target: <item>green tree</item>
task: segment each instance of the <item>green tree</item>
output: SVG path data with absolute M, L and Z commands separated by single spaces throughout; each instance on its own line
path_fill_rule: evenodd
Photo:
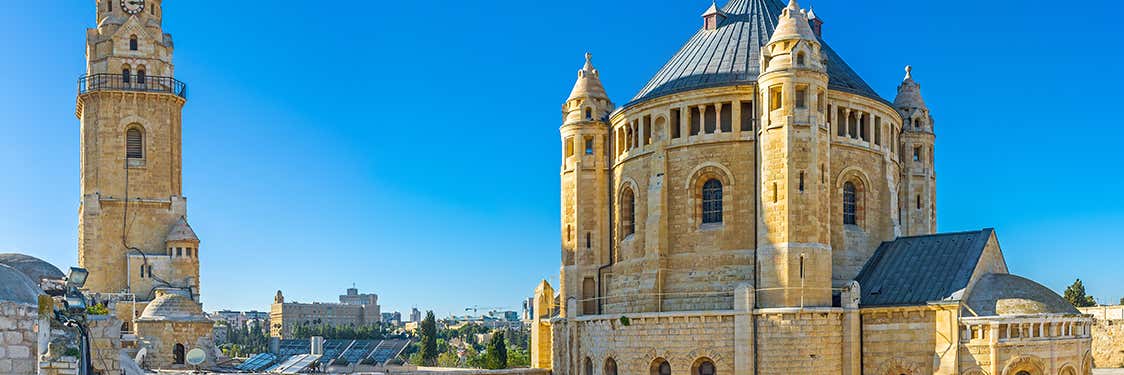
M 504 336 L 504 332 L 500 331 L 494 334 L 486 349 L 485 366 L 486 369 L 506 369 L 508 364 L 507 351 L 507 347 Z
M 1064 293 L 1064 299 L 1065 299 L 1076 307 L 1091 307 L 1097 305 L 1093 297 L 1086 294 L 1086 291 L 1081 280 L 1077 279 L 1074 283 L 1067 288 Z
M 423 364 L 431 366 L 435 364 L 439 354 L 437 344 L 437 330 L 435 317 L 433 311 L 428 311 L 419 328 L 420 342 L 419 351 Z
M 453 350 L 445 351 L 438 356 L 437 361 L 437 367 L 451 368 L 460 367 L 460 359 L 457 354 L 455 349 Z
M 526 368 L 530 367 L 530 358 L 529 351 L 526 349 L 520 348 L 513 344 L 508 346 L 508 368 Z

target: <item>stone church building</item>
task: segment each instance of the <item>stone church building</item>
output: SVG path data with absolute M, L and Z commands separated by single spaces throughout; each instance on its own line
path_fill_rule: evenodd
M 909 67 L 893 101 L 882 98 L 823 40 L 824 21 L 812 11 L 778 0 L 730 0 L 723 8 L 713 4 L 702 16 L 701 28 L 631 101 L 619 107 L 612 103 L 588 54 L 569 98 L 563 103 L 561 186 L 561 283 L 558 293 L 544 281 L 535 292 L 532 338 L 532 365 L 574 375 L 856 374 L 1074 375 L 1091 373 L 1090 319 L 1041 284 L 1009 273 L 994 229 L 937 234 L 934 120 Z

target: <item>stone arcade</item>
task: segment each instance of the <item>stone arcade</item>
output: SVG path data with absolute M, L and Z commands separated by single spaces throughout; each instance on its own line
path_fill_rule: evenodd
M 532 343 L 532 365 L 561 374 L 587 375 L 644 374 L 868 374 L 1076 375 L 1090 373 L 1090 320 L 1051 291 L 1027 279 L 1009 274 L 994 229 L 937 235 L 934 160 L 934 121 L 909 68 L 893 103 L 878 96 L 822 38 L 823 20 L 791 1 L 787 6 L 778 0 L 731 0 L 723 7 L 713 6 L 703 14 L 702 27 L 628 104 L 612 105 L 589 56 L 563 109 L 561 187 L 561 283 L 558 295 L 545 281 L 536 289 Z

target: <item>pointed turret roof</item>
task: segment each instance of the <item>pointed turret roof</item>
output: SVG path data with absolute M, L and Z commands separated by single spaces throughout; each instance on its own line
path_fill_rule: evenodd
M 812 30 L 806 13 L 800 8 L 795 0 L 790 0 L 789 4 L 782 10 L 782 14 L 778 19 L 778 23 L 768 43 L 772 43 L 784 40 L 793 39 L 818 40 Z
M 583 67 L 578 73 L 578 78 L 568 100 L 580 97 L 587 97 L 608 99 L 606 92 L 599 78 L 599 72 L 594 67 L 592 63 L 592 53 L 585 53 L 586 62 Z
M 180 241 L 193 241 L 198 242 L 199 240 L 195 233 L 184 217 L 181 217 L 169 232 L 166 239 L 167 242 Z
M 655 75 L 626 106 L 670 94 L 697 89 L 755 83 L 760 73 L 760 49 L 771 37 L 777 27 L 777 22 L 785 6 L 780 0 L 730 0 L 721 10 L 726 15 L 715 30 L 700 29 Z M 887 103 L 820 38 L 823 53 L 828 61 L 829 89 L 865 96 Z
M 914 108 L 927 108 L 920 92 L 920 85 L 912 78 L 912 66 L 906 66 L 906 75 L 901 84 L 899 85 L 897 95 L 894 101 L 894 106 L 900 110 L 906 110 Z

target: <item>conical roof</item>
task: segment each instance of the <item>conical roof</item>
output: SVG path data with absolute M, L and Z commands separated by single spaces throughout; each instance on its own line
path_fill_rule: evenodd
M 173 228 L 169 232 L 165 241 L 171 242 L 178 241 L 193 241 L 198 242 L 199 240 L 195 233 L 184 217 L 181 217 Z
M 927 108 L 923 99 L 920 93 L 920 85 L 912 78 L 912 66 L 906 66 L 906 75 L 902 82 L 899 86 L 897 95 L 894 102 L 894 106 L 900 109 L 905 110 L 916 108 Z
M 777 27 L 777 22 L 785 5 L 779 0 L 730 0 L 722 9 L 726 16 L 715 30 L 700 29 L 637 94 L 629 104 L 690 90 L 755 83 L 760 73 L 760 61 L 761 47 L 767 43 Z M 830 89 L 864 96 L 887 103 L 820 38 L 823 53 L 828 60 L 827 69 L 830 77 L 829 84 Z
M 608 99 L 606 92 L 599 78 L 599 73 L 592 63 L 592 54 L 586 53 L 585 57 L 586 61 L 583 67 L 578 73 L 578 78 L 568 100 L 571 100 L 580 97 L 587 97 Z

